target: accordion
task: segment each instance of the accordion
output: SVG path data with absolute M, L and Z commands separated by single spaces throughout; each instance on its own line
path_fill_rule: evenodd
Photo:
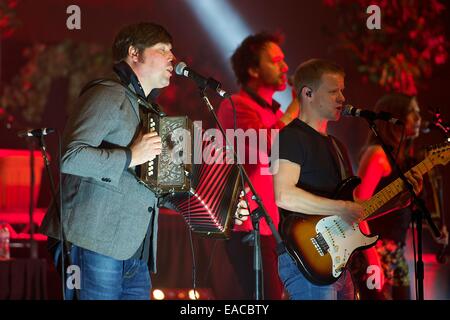
M 239 169 L 236 164 L 227 163 L 231 150 L 225 147 L 216 147 L 214 139 L 203 139 L 203 133 L 201 129 L 193 125 L 187 117 L 160 117 L 152 113 L 145 113 L 142 126 L 149 132 L 156 131 L 162 139 L 162 153 L 153 160 L 141 165 L 140 179 L 163 200 L 164 205 L 181 213 L 191 230 L 202 235 L 218 238 L 228 238 L 232 225 L 240 191 L 239 182 Z
M 158 195 L 163 195 L 169 193 L 190 191 L 190 177 L 192 170 L 192 151 L 193 143 L 191 138 L 192 134 L 192 122 L 186 117 L 160 117 L 150 113 L 144 115 L 143 123 L 144 129 L 149 132 L 156 131 L 161 138 L 162 144 L 161 154 L 154 159 L 141 165 L 140 179 Z

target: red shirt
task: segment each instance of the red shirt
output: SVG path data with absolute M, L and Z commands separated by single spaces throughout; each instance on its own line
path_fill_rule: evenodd
M 263 203 L 273 221 L 274 225 L 278 230 L 279 218 L 278 209 L 275 202 L 273 183 L 273 176 L 268 174 L 261 174 L 261 172 L 269 172 L 268 154 L 267 149 L 270 151 L 271 141 L 271 129 L 281 129 L 286 125 L 280 119 L 284 112 L 279 109 L 275 112 L 270 108 L 259 105 L 256 101 L 252 99 L 248 93 L 242 90 L 239 93 L 232 96 L 233 101 L 236 108 L 236 128 L 246 130 L 251 129 L 255 129 L 258 137 L 258 146 L 260 145 L 259 136 L 259 129 L 266 129 L 267 133 L 267 148 L 258 148 L 258 150 L 254 147 L 249 145 L 247 139 L 245 144 L 246 156 L 244 167 Z M 218 117 L 225 130 L 228 129 L 234 129 L 233 107 L 228 99 L 222 101 L 218 113 Z M 254 229 L 250 218 L 241 225 L 234 228 L 235 231 L 244 231 L 248 232 Z M 261 219 L 260 227 L 261 235 L 270 235 L 272 234 L 265 220 Z M 258 162 L 255 164 L 249 164 L 248 151 L 258 151 Z M 252 194 L 250 191 L 247 195 L 251 213 L 256 207 L 256 203 L 251 198 Z

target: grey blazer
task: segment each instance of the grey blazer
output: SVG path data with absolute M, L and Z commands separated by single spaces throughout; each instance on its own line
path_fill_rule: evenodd
M 155 195 L 139 181 L 126 167 L 128 163 L 125 148 L 130 146 L 139 129 L 140 117 L 137 103 L 120 84 L 110 81 L 92 87 L 80 97 L 75 111 L 69 118 L 64 134 L 64 146 L 61 169 L 63 174 L 62 182 L 63 192 L 63 224 L 66 240 L 76 245 L 119 260 L 129 259 L 136 252 L 144 238 L 150 222 L 154 221 L 151 230 L 150 269 L 156 271 L 157 226 L 158 212 Z M 51 205 L 44 219 L 40 231 L 47 235 L 59 239 L 59 219 L 56 211 Z

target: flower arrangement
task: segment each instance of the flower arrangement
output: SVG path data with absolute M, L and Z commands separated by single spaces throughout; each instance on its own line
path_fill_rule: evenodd
M 442 13 L 446 9 L 444 4 L 437 0 L 324 0 L 325 5 L 337 10 L 338 20 L 337 36 L 340 45 L 351 53 L 358 65 L 358 71 L 363 74 L 363 81 L 370 81 L 379 85 L 387 91 L 400 92 L 411 95 L 417 94 L 417 87 L 423 83 L 424 79 L 430 77 L 435 66 L 444 64 L 447 60 L 449 43 L 445 36 Z M 366 27 L 366 22 L 369 16 L 365 9 L 374 4 L 379 6 L 381 14 L 381 29 L 375 29 L 371 30 Z
M 11 83 L 1 88 L 0 107 L 10 113 L 13 111 L 22 115 L 25 121 L 31 124 L 40 122 L 53 81 L 64 78 L 69 80 L 67 109 L 69 113 L 82 87 L 90 80 L 103 76 L 110 70 L 112 63 L 109 53 L 102 47 L 95 44 L 77 43 L 67 40 L 55 45 L 37 44 L 24 50 L 23 54 L 28 61 L 22 68 L 17 76 L 12 79 Z
M 14 31 L 20 24 L 19 20 L 17 18 L 15 8 L 17 7 L 18 1 L 16 0 L 0 0 L 0 38 L 6 38 L 12 35 Z

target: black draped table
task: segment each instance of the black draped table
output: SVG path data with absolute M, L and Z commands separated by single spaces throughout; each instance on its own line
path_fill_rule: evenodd
M 11 260 L 0 261 L 0 300 L 28 300 L 47 299 L 47 263 L 46 259 L 9 259 Z
M 240 289 L 239 283 L 228 257 L 225 246 L 225 240 L 218 240 L 210 238 L 205 238 L 192 233 L 192 240 L 193 248 L 191 248 L 191 237 L 188 226 L 181 215 L 172 211 L 163 208 L 159 217 L 158 245 L 157 260 L 157 273 L 152 275 L 152 282 L 153 288 L 192 288 L 195 276 L 196 287 L 208 289 L 210 293 L 210 299 L 232 299 L 236 295 L 236 291 Z M 248 275 L 253 278 L 253 273 Z M 195 264 L 195 270 L 192 269 Z

